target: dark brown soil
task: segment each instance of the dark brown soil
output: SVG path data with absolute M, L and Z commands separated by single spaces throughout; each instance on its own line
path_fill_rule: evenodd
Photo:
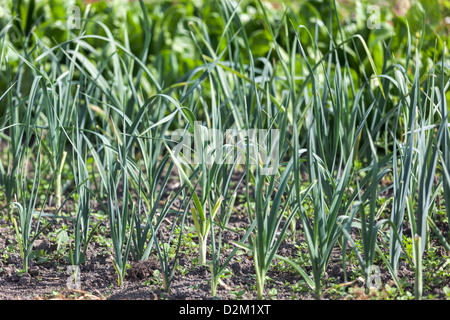
M 188 254 L 181 252 L 179 263 L 183 271 L 176 272 L 169 293 L 163 292 L 161 276 L 157 273 L 162 269 L 155 253 L 146 261 L 131 261 L 125 283 L 118 287 L 116 272 L 111 261 L 111 250 L 93 241 L 88 251 L 86 264 L 80 266 L 81 276 L 80 281 L 82 287 L 68 290 L 67 282 L 71 275 L 68 263 L 63 259 L 42 262 L 32 261 L 28 274 L 20 274 L 22 262 L 19 253 L 6 254 L 8 246 L 16 246 L 15 238 L 11 228 L 5 227 L 6 221 L 2 220 L 0 231 L 0 249 L 3 254 L 0 264 L 0 300 L 66 299 L 157 300 L 163 299 L 174 300 L 211 300 L 209 279 L 211 275 L 209 269 L 195 264 L 195 249 Z M 230 275 L 224 279 L 217 292 L 217 297 L 224 300 L 247 299 L 256 299 L 256 291 L 253 261 L 245 254 L 234 257 L 229 265 Z M 268 275 L 269 279 L 266 285 L 266 297 L 281 300 L 304 300 L 313 299 L 312 291 L 292 289 L 299 282 L 303 282 L 300 276 L 291 269 L 272 268 Z M 336 284 L 345 282 L 340 253 L 337 247 L 332 256 L 329 267 L 325 275 L 325 281 Z M 306 249 L 299 249 L 295 244 L 300 244 L 303 239 L 297 239 L 295 243 L 289 240 L 281 246 L 278 252 L 280 255 L 294 257 L 300 254 L 307 254 Z M 363 290 L 356 290 L 364 285 L 360 279 L 344 285 L 342 290 L 352 288 L 353 294 L 342 295 L 339 299 L 369 299 Z M 56 244 L 46 239 L 38 239 L 35 244 L 35 250 L 41 250 L 50 255 L 56 250 Z M 414 271 L 404 262 L 400 263 L 399 277 L 408 281 L 413 285 Z M 445 295 L 441 289 L 445 286 L 441 284 L 429 289 L 427 293 L 438 295 L 440 299 L 445 299 Z M 394 285 L 388 271 L 382 268 L 381 283 Z M 347 264 L 347 278 L 351 277 L 358 266 Z M 245 217 L 233 218 L 232 224 L 242 226 L 245 222 Z M 337 299 L 327 294 L 327 285 L 325 284 L 324 299 Z M 229 234 L 224 236 L 224 242 L 228 242 L 236 236 Z M 449 279 L 442 279 L 443 282 L 450 283 Z M 224 251 L 225 256 L 232 248 Z M 310 273 L 310 267 L 304 268 Z
M 130 258 L 125 282 L 119 287 L 116 272 L 112 262 L 113 251 L 110 244 L 101 239 L 109 239 L 109 230 L 106 219 L 102 220 L 88 250 L 86 263 L 80 266 L 80 287 L 69 289 L 68 281 L 71 277 L 70 265 L 62 255 L 57 255 L 57 241 L 47 236 L 64 225 L 69 234 L 73 231 L 69 220 L 57 220 L 43 236 L 39 237 L 33 249 L 42 252 L 42 257 L 30 262 L 29 273 L 21 274 L 22 263 L 13 229 L 6 220 L 7 212 L 4 208 L 0 221 L 0 300 L 72 299 L 145 300 L 203 300 L 220 299 L 225 300 L 256 299 L 256 283 L 253 260 L 244 252 L 235 256 L 228 266 L 229 271 L 222 280 L 217 289 L 217 297 L 212 298 L 210 284 L 211 274 L 209 268 L 196 264 L 197 250 L 184 243 L 180 251 L 179 266 L 174 275 L 170 292 L 164 292 L 161 274 L 161 265 L 154 250 L 147 261 L 134 261 Z M 360 274 L 356 259 L 346 262 L 346 278 L 344 274 L 340 247 L 336 244 L 324 278 L 324 290 L 323 299 L 371 299 L 362 288 L 364 284 Z M 313 291 L 309 289 L 300 275 L 292 268 L 275 259 L 269 272 L 265 288 L 266 299 L 287 300 L 314 300 Z M 293 241 L 288 237 L 279 249 L 278 254 L 289 257 L 303 257 L 304 263 L 309 264 L 308 252 L 300 232 Z M 245 230 L 249 224 L 245 203 L 237 201 L 237 212 L 231 217 L 230 227 Z M 446 278 L 424 286 L 425 296 L 433 294 L 435 299 L 446 300 L 443 288 L 450 285 L 450 279 Z M 414 272 L 406 260 L 401 260 L 398 275 L 404 285 L 409 283 L 405 290 L 413 293 L 414 279 Z M 226 231 L 223 235 L 223 243 L 229 247 L 222 249 L 222 256 L 224 260 L 234 247 L 231 241 L 239 239 L 240 235 Z M 381 279 L 383 285 L 396 286 L 389 272 L 380 261 Z M 442 223 L 439 228 L 448 239 L 448 223 Z M 69 201 L 61 214 L 69 213 L 74 204 Z M 303 265 L 304 269 L 311 275 L 311 266 Z M 102 208 L 97 205 L 93 205 L 93 213 Z M 94 214 L 92 218 L 96 223 L 99 218 Z M 192 229 L 192 221 L 185 222 Z M 301 224 L 297 223 L 296 229 L 301 230 Z M 434 240 L 436 247 L 443 248 Z M 405 235 L 409 231 L 405 225 Z M 441 255 L 449 255 L 442 250 Z M 243 188 L 239 194 L 245 193 Z M 192 241 L 196 241 L 194 233 Z M 336 291 L 336 285 L 341 286 Z M 383 297 L 383 292 L 377 296 Z

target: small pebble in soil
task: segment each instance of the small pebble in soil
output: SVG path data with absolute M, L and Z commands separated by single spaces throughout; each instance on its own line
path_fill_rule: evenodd
M 33 248 L 35 249 L 40 247 L 43 243 L 43 241 L 41 240 L 35 240 L 33 244 Z

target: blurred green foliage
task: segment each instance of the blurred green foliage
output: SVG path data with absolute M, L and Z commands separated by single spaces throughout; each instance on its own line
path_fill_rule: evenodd
M 119 0 L 100 1 L 88 4 L 84 1 L 40 0 L 1 0 L 0 25 L 2 35 L 0 43 L 2 58 L 7 57 L 9 62 L 0 64 L 0 93 L 7 89 L 6 84 L 17 78 L 16 71 L 20 61 L 7 46 L 12 46 L 19 52 L 34 56 L 39 54 L 33 44 L 38 41 L 50 48 L 76 36 L 78 29 L 67 30 L 67 20 L 71 13 L 70 6 L 79 6 L 82 19 L 87 18 L 85 34 L 107 36 L 104 25 L 112 32 L 112 36 L 120 43 L 124 43 L 127 37 L 132 52 L 139 57 L 143 53 L 146 34 L 150 36 L 149 52 L 146 63 L 151 71 L 155 72 L 165 87 L 178 81 L 190 71 L 204 63 L 198 49 L 199 45 L 189 24 L 194 23 L 201 28 L 205 37 L 209 37 L 211 43 L 216 45 L 221 41 L 221 49 L 226 47 L 225 39 L 220 39 L 225 22 L 220 18 L 219 0 L 210 1 L 198 0 L 171 0 L 145 1 L 150 22 L 149 30 L 145 30 L 139 1 L 124 2 Z M 424 21 L 424 37 L 422 47 L 422 70 L 428 70 L 435 54 L 438 61 L 444 42 L 448 42 L 449 30 L 444 18 L 450 14 L 450 0 L 405 0 L 410 7 L 405 16 L 397 16 L 394 9 L 396 0 L 388 1 L 365 1 L 347 0 L 337 1 L 337 9 L 332 6 L 334 1 L 322 0 L 305 0 L 301 1 L 263 1 L 270 9 L 269 22 L 275 27 L 286 11 L 294 27 L 304 25 L 317 39 L 318 48 L 323 54 L 327 52 L 331 35 L 336 45 L 356 34 L 361 35 L 366 41 L 377 66 L 381 68 L 384 57 L 384 46 L 388 46 L 398 62 L 403 63 L 407 57 L 406 49 L 409 28 L 414 49 L 421 36 Z M 252 54 L 254 59 L 265 57 L 271 48 L 271 37 L 264 23 L 263 15 L 255 0 L 240 1 L 239 16 L 248 36 Z M 370 72 L 370 66 L 361 44 L 355 41 L 356 53 L 351 46 L 345 46 L 345 51 L 339 52 L 341 60 L 348 59 L 350 66 L 355 67 L 355 76 L 361 76 L 359 58 Z M 105 44 L 102 40 L 92 38 L 86 41 L 100 52 Z M 304 31 L 302 38 L 310 55 L 314 54 L 309 38 Z M 287 46 L 283 31 L 277 40 L 282 46 Z M 334 18 L 332 25 L 327 25 L 330 15 Z M 33 81 L 25 76 L 23 81 Z M 200 46 L 204 54 L 208 51 Z M 5 104 L 5 98 L 0 105 Z

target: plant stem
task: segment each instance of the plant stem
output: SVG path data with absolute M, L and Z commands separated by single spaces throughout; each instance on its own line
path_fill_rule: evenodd
M 167 276 L 166 272 L 162 272 L 163 283 L 164 289 L 166 293 L 169 293 L 170 289 L 170 280 L 168 278 L 168 274 Z
M 321 277 L 320 277 L 322 273 L 317 271 L 317 272 L 314 273 L 315 285 L 315 298 L 316 300 L 320 300 L 321 294 Z
M 122 272 L 119 272 L 119 286 L 122 286 L 124 282 L 124 278 Z
M 13 221 L 14 228 L 16 235 L 16 237 L 20 251 L 20 254 L 23 259 L 24 257 L 24 253 L 22 243 L 22 238 L 17 225 L 16 219 L 11 215 L 12 223 Z
M 257 288 L 257 299 L 259 300 L 263 300 L 264 296 L 265 274 L 259 274 L 262 272 L 256 272 Z
M 27 272 L 28 266 L 27 257 L 26 259 L 24 251 L 23 249 L 22 236 L 20 232 L 19 231 L 18 226 L 16 220 L 13 216 L 12 213 L 12 209 L 11 212 L 11 218 L 14 226 L 15 234 L 16 232 L 16 237 L 18 244 L 20 252 L 20 254 L 23 260 L 23 268 L 24 272 Z
M 13 210 L 14 210 L 11 206 L 8 211 L 8 217 L 9 221 L 14 223 Z
M 59 207 L 61 206 L 61 197 L 62 191 L 61 180 L 62 172 L 65 161 L 67 154 L 66 150 L 65 152 L 64 150 L 60 166 L 58 170 L 58 172 L 56 182 L 56 206 Z
M 211 275 L 211 296 L 214 297 L 216 296 L 216 294 L 218 283 L 218 278 L 215 273 L 214 270 L 213 264 L 211 264 L 211 269 L 210 267 Z
M 24 273 L 28 272 L 28 254 L 25 258 L 24 256 L 23 263 L 23 271 Z
M 422 258 L 421 241 L 421 237 L 416 234 L 414 238 L 414 245 L 415 269 L 415 273 L 416 275 L 414 288 L 415 294 L 415 298 L 418 300 L 422 300 L 423 287 L 422 274 Z
M 198 236 L 199 242 L 199 264 L 201 265 L 205 265 L 206 263 L 207 242 L 207 241 L 208 240 L 199 234 Z
M 261 270 L 261 269 L 259 265 L 258 255 L 255 250 L 253 257 L 254 262 L 255 270 L 257 285 L 257 299 L 259 300 L 263 300 L 264 289 L 265 279 L 265 272 Z
M 291 239 L 294 243 L 296 238 L 295 239 L 296 233 L 295 235 L 296 229 L 296 220 L 294 217 L 291 221 L 290 225 L 291 229 L 292 237 L 291 235 Z

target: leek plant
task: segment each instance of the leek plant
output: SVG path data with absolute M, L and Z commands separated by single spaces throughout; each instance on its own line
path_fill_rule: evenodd
M 423 265 L 422 261 L 423 255 L 429 242 L 429 216 L 437 193 L 432 191 L 435 181 L 439 150 L 438 149 L 445 137 L 445 133 L 448 132 L 447 117 L 448 112 L 445 100 L 444 89 L 443 70 L 441 71 L 440 88 L 435 85 L 435 68 L 429 74 L 427 80 L 427 87 L 423 89 L 426 93 L 426 98 L 422 100 L 420 95 L 417 92 L 420 119 L 420 123 L 416 133 L 417 153 L 417 184 L 413 190 L 417 189 L 418 195 L 416 216 L 408 206 L 408 214 L 412 232 L 414 236 L 413 243 L 413 251 L 415 276 L 415 298 L 419 300 L 422 299 L 423 285 L 422 269 Z M 442 121 L 436 132 L 424 129 L 434 126 L 431 121 L 438 110 L 440 110 Z M 440 95 L 439 100 L 435 98 L 435 93 Z M 413 90 L 419 91 L 417 83 Z M 435 188 L 440 188 L 439 183 Z M 435 99 L 437 102 L 435 107 L 434 105 Z M 415 58 L 418 59 L 418 53 Z
M 169 197 L 171 200 L 167 201 L 162 209 L 161 217 L 166 217 L 168 213 L 175 214 L 175 217 L 171 223 L 169 235 L 166 237 L 163 236 L 161 230 L 155 230 L 150 223 L 149 227 L 151 231 L 151 236 L 156 248 L 157 256 L 161 266 L 163 280 L 164 292 L 169 293 L 178 262 L 182 241 L 185 219 L 188 212 L 189 203 L 193 195 L 187 196 L 184 193 L 184 188 L 180 188 L 173 196 Z M 180 194 L 183 194 L 183 200 L 181 204 L 181 208 L 176 210 L 173 209 L 173 204 Z M 177 228 L 180 230 L 177 241 L 175 252 L 174 253 L 171 246 L 175 231 Z
M 235 255 L 239 249 L 237 245 L 232 252 L 223 260 L 221 255 L 222 251 L 223 240 L 222 236 L 225 231 L 234 232 L 228 225 L 235 206 L 234 207 L 237 196 L 237 189 L 243 180 L 244 176 L 243 174 L 230 197 L 224 196 L 224 200 L 222 202 L 221 212 L 215 217 L 217 217 L 216 221 L 213 221 L 211 216 L 209 217 L 210 221 L 211 245 L 211 262 L 210 266 L 211 278 L 211 296 L 215 297 L 217 293 L 217 287 L 221 281 L 220 278 L 227 269 L 228 264 Z M 222 181 L 222 194 L 227 195 L 229 190 L 231 177 L 236 166 L 237 159 L 236 157 L 234 162 L 229 169 L 228 175 L 226 174 L 228 165 L 223 166 L 224 173 Z M 256 219 L 247 229 L 245 235 L 240 239 L 239 243 L 245 243 L 256 225 Z M 217 232 L 213 229 L 216 225 Z
M 41 151 L 41 146 L 42 136 L 36 128 L 36 120 L 32 116 L 32 112 L 40 113 L 39 105 L 42 101 L 42 92 L 45 88 L 42 77 L 36 76 L 30 89 L 30 94 L 27 102 L 28 106 L 24 111 L 19 110 L 26 105 L 11 103 L 11 119 L 16 120 L 14 124 L 17 128 L 12 127 L 13 137 L 12 141 L 14 154 L 11 174 L 15 174 L 14 179 L 16 180 L 15 195 L 16 200 L 10 204 L 16 208 L 18 213 L 18 222 L 11 211 L 11 217 L 14 227 L 18 244 L 23 262 L 23 271 L 27 273 L 29 264 L 29 257 L 33 247 L 34 242 L 38 235 L 46 228 L 41 228 L 40 224 L 45 202 L 40 204 L 42 207 L 39 212 L 36 210 L 38 205 L 39 193 L 41 186 L 41 168 L 42 164 Z M 29 179 L 28 165 L 34 161 L 34 173 L 31 181 Z M 15 144 L 24 140 L 27 147 L 20 147 Z M 38 221 L 32 230 L 34 218 Z M 35 139 L 37 143 L 31 144 L 32 139 Z M 33 157 L 33 150 L 37 152 Z M 29 183 L 31 183 L 31 188 L 29 188 Z M 15 133 L 19 136 L 14 137 Z
M 237 250 L 233 251 L 225 261 L 226 262 L 221 263 L 222 236 L 224 231 L 228 229 L 227 226 L 230 216 L 234 207 L 234 203 L 236 199 L 236 192 L 231 197 L 228 205 L 227 212 L 222 219 L 219 220 L 219 231 L 215 234 L 214 227 L 215 223 L 210 219 L 211 246 L 211 256 L 212 256 L 210 269 L 211 273 L 211 296 L 215 297 L 216 295 L 218 285 L 220 280 L 220 276 L 224 273 L 228 264 L 231 259 L 235 254 Z M 240 241 L 244 241 L 247 239 L 245 238 Z
M 12 220 L 22 260 L 22 268 L 23 272 L 28 272 L 30 256 L 32 252 L 36 239 L 53 224 L 66 200 L 63 202 L 61 207 L 57 209 L 54 214 L 46 214 L 44 210 L 49 201 L 50 189 L 53 183 L 50 183 L 42 200 L 40 193 L 42 189 L 41 176 L 43 172 L 41 156 L 42 146 L 41 147 L 42 135 L 38 135 L 38 130 L 27 125 L 26 133 L 27 141 L 33 135 L 36 139 L 36 155 L 32 157 L 30 148 L 26 148 L 24 159 L 21 164 L 22 165 L 17 177 L 18 181 L 17 197 L 17 201 L 13 201 L 10 205 L 16 208 L 18 219 L 16 219 L 13 210 Z M 34 165 L 32 179 L 28 177 L 28 170 L 29 161 L 34 161 Z M 45 216 L 52 218 L 47 221 L 43 221 Z M 78 189 L 76 189 L 68 196 L 70 197 Z M 51 182 L 55 179 L 55 174 L 53 174 Z M 35 84 L 39 83 L 40 79 L 37 79 Z
M 288 180 L 289 180 L 293 165 L 293 161 L 290 161 L 282 173 L 273 202 L 269 205 L 275 184 L 275 176 L 273 175 L 267 178 L 269 185 L 266 190 L 264 188 L 266 180 L 266 176 L 259 174 L 259 167 L 257 167 L 255 196 L 256 196 L 255 218 L 257 222 L 255 234 L 250 238 L 257 282 L 257 296 L 259 300 L 263 298 L 266 275 L 286 232 L 291 220 L 296 213 L 296 210 L 292 210 L 291 214 L 287 218 L 284 225 L 277 235 L 286 208 L 289 203 L 292 190 L 288 190 L 286 200 L 284 204 L 281 203 L 282 195 L 286 190 Z
M 106 160 L 108 165 L 105 170 L 107 175 L 107 209 L 114 252 L 112 260 L 113 264 L 118 276 L 118 285 L 122 286 L 124 282 L 124 278 L 126 274 L 128 257 L 130 253 L 132 241 L 132 231 L 134 228 L 136 209 L 136 205 L 133 201 L 129 181 L 128 153 L 126 146 L 126 135 L 123 133 L 123 142 L 122 146 L 118 145 L 116 152 L 116 159 L 113 159 L 114 153 L 113 149 L 106 150 Z M 122 190 L 118 191 L 120 182 Z M 113 147 L 105 145 L 105 149 Z M 121 192 L 121 199 L 119 197 Z
M 78 199 L 77 214 L 75 222 L 74 235 L 74 251 L 72 255 L 72 265 L 78 265 L 86 262 L 86 255 L 91 238 L 100 222 L 97 223 L 90 232 L 91 198 L 91 190 L 89 173 L 87 167 L 87 158 L 88 154 L 87 150 L 87 146 L 83 137 L 80 131 L 77 111 L 75 111 L 76 125 L 73 131 L 72 140 L 74 144 L 72 156 L 74 175 L 74 182 L 78 190 Z
M 142 197 L 141 171 L 139 174 L 138 187 L 139 200 L 140 199 L 135 217 L 135 228 L 132 232 L 133 246 L 131 252 L 135 260 L 147 260 L 152 250 L 154 238 L 153 236 L 153 232 L 158 232 L 160 226 L 165 216 L 163 213 L 167 213 L 167 209 L 157 216 L 157 211 L 170 176 L 166 173 L 161 183 L 160 182 L 165 166 L 170 158 L 166 155 L 158 166 L 152 181 L 153 181 L 155 185 L 154 187 L 156 190 L 156 183 L 160 183 L 160 188 L 150 212 L 148 213 L 141 199 Z M 170 173 L 174 165 L 171 161 L 167 169 Z
M 301 218 L 312 263 L 312 269 L 316 299 L 320 298 L 322 290 L 322 277 L 328 265 L 333 248 L 342 233 L 339 222 L 339 216 L 347 213 L 342 211 L 345 207 L 344 196 L 348 193 L 347 186 L 350 180 L 357 138 L 362 130 L 362 124 L 355 133 L 345 164 L 344 159 L 344 145 L 339 138 L 336 142 L 341 146 L 340 159 L 337 158 L 337 149 L 324 148 L 323 140 L 327 138 L 326 132 L 330 130 L 323 116 L 320 96 L 321 92 L 318 86 L 317 77 L 305 54 L 298 33 L 297 35 L 298 46 L 308 71 L 311 84 L 311 101 L 312 107 L 309 111 L 307 124 L 308 132 L 308 138 L 306 151 L 307 159 L 307 169 L 310 185 L 315 184 L 312 190 L 311 196 L 314 208 L 312 222 L 305 212 L 301 211 Z M 337 109 L 341 108 L 338 99 L 333 107 Z M 338 168 L 336 177 L 333 176 L 335 164 Z M 331 156 L 327 155 L 328 150 L 335 150 Z M 336 78 L 337 86 L 341 83 L 342 79 Z M 298 183 L 295 192 L 299 193 Z M 299 169 L 299 163 L 294 166 Z M 362 118 L 363 125 L 366 118 Z M 298 161 L 296 156 L 293 161 Z M 325 74 L 325 80 L 329 77 Z
M 395 274 L 397 274 L 398 268 L 398 263 L 401 252 L 401 240 L 403 236 L 403 226 L 405 210 L 407 206 L 412 202 L 411 197 L 415 197 L 411 186 L 414 167 L 414 148 L 417 120 L 417 106 L 420 102 L 419 50 L 416 48 L 416 66 L 414 74 L 414 81 L 409 92 L 407 84 L 409 83 L 408 75 L 402 72 L 403 68 L 396 63 L 395 77 L 399 91 L 400 102 L 393 132 L 396 132 L 402 109 L 404 112 L 405 122 L 408 124 L 405 143 L 397 143 L 396 137 L 393 149 L 393 182 L 394 200 L 392 211 L 390 218 L 392 225 L 390 232 L 390 245 L 389 249 L 390 261 L 391 266 Z M 400 160 L 401 166 L 398 170 L 399 157 L 398 157 L 398 144 L 402 153 Z M 408 30 L 408 50 L 410 50 L 410 46 L 409 29 Z M 409 64 L 409 53 L 406 64 Z M 421 41 L 418 48 L 421 48 L 422 43 Z
M 200 265 L 206 265 L 207 243 L 210 231 L 210 221 L 214 219 L 219 210 L 223 197 L 221 196 L 215 199 L 211 194 L 213 180 L 210 178 L 215 175 L 216 170 L 220 170 L 220 164 L 213 162 L 211 170 L 207 166 L 207 157 L 211 156 L 206 150 L 205 134 L 206 128 L 195 123 L 194 128 L 194 142 L 197 147 L 196 154 L 199 160 L 199 167 L 193 172 L 198 172 L 199 177 L 197 182 L 200 186 L 201 192 L 200 198 L 197 194 L 196 186 L 191 182 L 177 157 L 165 142 L 166 147 L 179 171 L 181 181 L 186 184 L 193 199 L 190 209 L 194 225 L 197 233 L 199 253 L 198 261 Z M 208 218 L 208 211 L 211 218 Z
M 0 163 L 0 186 L 4 193 L 5 199 L 8 204 L 12 202 L 13 198 L 17 193 L 17 173 L 22 159 L 26 150 L 20 147 L 22 138 L 25 131 L 25 126 L 21 125 L 17 122 L 19 116 L 18 113 L 19 106 L 11 101 L 11 93 L 8 93 L 14 88 L 15 83 L 0 97 L 0 103 L 7 95 L 7 99 L 9 108 L 8 115 L 9 113 L 9 123 L 14 124 L 7 127 L 7 116 L 2 122 L 2 129 L 0 130 L 0 134 L 4 135 L 4 130 L 9 129 L 9 139 L 1 141 L 7 141 L 7 145 L 8 149 L 6 153 L 7 155 L 6 169 L 1 160 Z M 12 222 L 12 216 L 10 211 L 9 218 Z
M 363 274 L 365 279 L 365 287 L 367 293 L 374 287 L 372 283 L 374 267 L 374 262 L 377 252 L 385 262 L 393 277 L 398 288 L 402 291 L 397 278 L 383 254 L 379 249 L 377 242 L 380 235 L 382 235 L 382 229 L 385 225 L 389 225 L 389 219 L 382 219 L 376 222 L 376 217 L 380 216 L 380 212 L 376 210 L 376 202 L 379 194 L 386 190 L 378 191 L 378 187 L 381 180 L 389 171 L 387 167 L 380 167 L 380 165 L 386 165 L 391 158 L 389 155 L 383 158 L 380 164 L 375 153 L 373 156 L 372 165 L 364 170 L 370 170 L 362 181 L 362 186 L 371 181 L 364 193 L 362 191 L 361 184 L 357 183 L 357 189 L 354 195 L 358 200 L 351 202 L 353 208 L 348 210 L 349 214 L 341 221 L 343 235 L 345 240 L 342 245 L 343 259 L 343 264 L 345 268 L 345 261 L 347 242 L 351 245 L 353 250 L 357 256 Z M 363 252 L 360 252 L 350 234 L 350 229 L 352 227 L 360 230 Z M 359 211 L 359 218 L 355 217 Z
M 108 214 L 110 225 L 114 251 L 113 264 L 118 276 L 118 284 L 119 286 L 123 285 L 127 267 L 127 262 L 131 247 L 132 239 L 131 233 L 128 229 L 133 230 L 134 225 L 136 210 L 135 204 L 130 208 L 129 204 L 132 202 L 129 188 L 127 180 L 128 176 L 125 169 L 121 167 L 119 163 L 116 163 L 109 174 L 108 195 Z M 120 204 L 117 194 L 117 190 L 119 181 L 123 182 L 122 200 Z
M 7 160 L 6 165 L 0 160 L 0 186 L 4 193 L 6 203 L 10 205 L 13 200 L 17 200 L 19 186 L 19 176 L 22 162 L 25 161 L 25 154 L 27 150 L 23 146 L 23 142 L 26 138 L 29 126 L 32 120 L 24 117 L 31 114 L 23 111 L 23 106 L 26 102 L 26 97 L 17 97 L 25 89 L 20 76 L 28 71 L 26 62 L 20 63 L 17 71 L 17 75 L 13 78 L 11 67 L 9 63 L 11 58 L 7 56 L 8 38 L 8 32 L 14 29 L 15 21 L 10 21 L 1 28 L 0 36 L 1 50 L 0 56 L 1 60 L 0 68 L 7 70 L 2 77 L 10 86 L 1 94 L 0 99 L 1 107 L 6 106 L 4 116 L 0 118 L 1 122 L 0 135 L 1 139 L 7 142 L 6 148 Z M 13 219 L 12 213 L 14 206 L 10 206 L 8 217 L 11 223 Z M 2 66 L 5 62 L 5 67 Z M 32 100 L 27 102 L 33 102 Z
M 307 189 L 305 189 L 299 200 L 291 200 L 293 189 L 288 187 L 288 182 L 291 177 L 293 166 L 293 159 L 287 163 L 279 178 L 278 186 L 275 187 L 276 175 L 272 175 L 268 176 L 260 174 L 257 168 L 255 177 L 257 182 L 255 191 L 256 204 L 254 217 L 250 216 L 251 226 L 248 230 L 246 235 L 238 242 L 234 242 L 237 246 L 250 252 L 254 262 L 257 285 L 257 298 L 261 300 L 264 296 L 264 288 L 267 274 L 275 257 L 293 266 L 302 276 L 311 288 L 315 285 L 309 278 L 304 270 L 288 257 L 283 257 L 277 254 L 278 249 L 285 237 L 290 227 L 290 223 L 299 208 L 298 203 L 302 203 L 315 184 L 311 184 Z M 284 215 L 288 206 L 292 208 L 288 216 Z M 248 237 L 249 245 L 243 242 Z
M 44 142 L 45 149 L 48 153 L 48 157 L 52 160 L 52 166 L 56 172 L 55 185 L 55 203 L 56 207 L 61 206 L 63 189 L 62 184 L 62 173 L 67 157 L 66 145 L 68 145 L 67 138 L 64 128 L 69 127 L 73 114 L 74 105 L 69 105 L 72 101 L 72 104 L 76 101 L 70 96 L 72 88 L 71 79 L 75 67 L 71 65 L 69 74 L 61 75 L 61 78 L 57 80 L 55 84 L 51 86 L 53 93 L 48 97 L 44 112 L 47 118 L 48 130 L 47 138 L 49 142 Z M 69 79 L 64 79 L 66 77 Z
M 18 213 L 18 219 L 19 223 L 18 226 L 16 220 L 13 216 L 13 222 L 16 233 L 21 256 L 23 261 L 23 271 L 28 273 L 29 261 L 29 257 L 36 239 L 40 232 L 40 227 L 42 211 L 37 212 L 37 201 L 39 197 L 38 191 L 39 192 L 41 184 L 41 171 L 40 148 L 38 148 L 37 157 L 35 164 L 31 190 L 28 192 L 28 185 L 27 172 L 23 170 L 27 167 L 30 156 L 29 151 L 26 152 L 24 161 L 22 163 L 21 174 L 16 178 L 20 178 L 17 201 L 12 203 L 17 209 Z M 33 219 L 37 217 L 37 223 L 35 229 L 32 231 Z

